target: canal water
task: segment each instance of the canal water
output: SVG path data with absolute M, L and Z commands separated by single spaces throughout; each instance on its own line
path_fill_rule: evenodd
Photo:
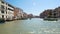
M 8 22 L 6 22 L 2 24 L 0 24 L 0 34 L 60 34 L 60 21 L 45 21 L 41 19 L 37 18 L 34 18 L 30 20 L 29 19 L 27 20 L 19 20 Z

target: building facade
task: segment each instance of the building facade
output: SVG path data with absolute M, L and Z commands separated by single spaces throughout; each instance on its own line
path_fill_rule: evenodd
M 14 19 L 19 19 L 23 18 L 23 10 L 20 8 L 14 8 Z
M 58 7 L 54 9 L 54 15 L 58 18 L 60 18 L 60 7 Z
M 22 18 L 25 18 L 23 19 L 27 18 L 28 18 L 28 17 L 27 13 L 23 12 L 23 14 Z
M 40 18 L 46 18 L 44 17 L 51 18 L 60 18 L 60 7 L 58 7 L 54 9 L 48 9 L 44 11 L 40 14 Z
M 16 19 L 27 18 L 27 13 L 23 12 L 24 11 L 20 8 L 13 6 L 10 4 L 4 1 L 5 0 L 0 0 L 0 18 L 4 18 L 6 20 L 12 20 Z
M 52 14 L 52 10 L 50 9 L 46 10 L 45 10 L 40 14 L 40 18 L 48 18 L 53 17 Z
M 14 15 L 13 16 L 14 9 L 15 8 L 11 5 L 2 0 L 0 2 L 0 18 L 4 18 L 6 20 L 12 20 L 12 19 Z
M 0 18 L 4 18 L 6 21 L 6 11 L 7 13 L 6 8 L 7 5 L 4 1 L 0 0 Z

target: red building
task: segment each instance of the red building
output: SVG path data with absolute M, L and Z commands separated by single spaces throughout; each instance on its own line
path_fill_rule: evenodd
M 14 19 L 17 19 L 17 16 L 19 12 L 19 9 L 18 8 L 14 8 Z

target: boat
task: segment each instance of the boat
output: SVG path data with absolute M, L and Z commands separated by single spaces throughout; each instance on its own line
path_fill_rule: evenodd
M 53 21 L 58 21 L 58 19 L 54 18 L 44 18 L 44 20 Z
M 4 19 L 0 19 L 0 23 L 5 23 L 5 20 Z

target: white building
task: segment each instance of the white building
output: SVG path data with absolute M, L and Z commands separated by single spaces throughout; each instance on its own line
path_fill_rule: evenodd
M 13 6 L 9 4 L 4 1 L 2 1 L 0 0 L 0 18 L 4 18 L 6 20 L 12 20 L 14 15 L 13 16 L 14 11 L 14 7 Z

